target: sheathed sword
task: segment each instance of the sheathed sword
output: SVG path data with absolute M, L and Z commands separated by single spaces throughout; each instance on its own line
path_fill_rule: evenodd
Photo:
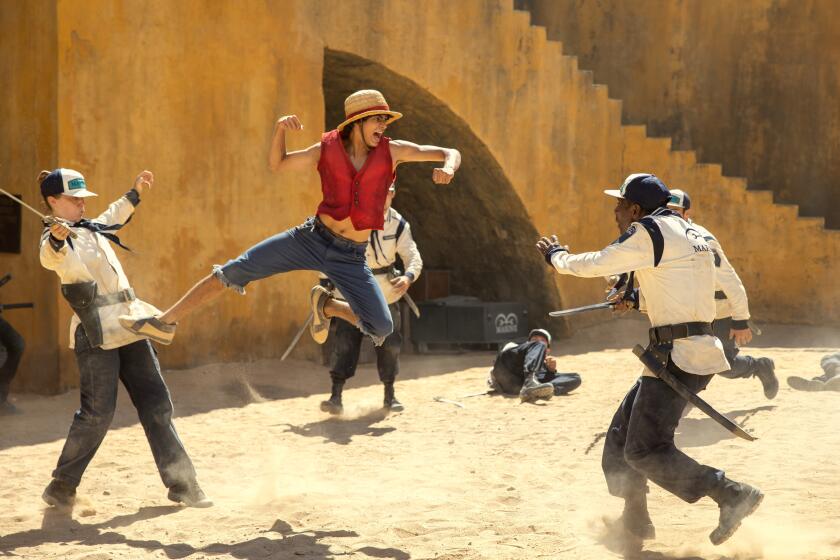
M 663 364 L 652 352 L 639 345 L 635 345 L 633 351 L 639 358 L 645 366 L 683 398 L 706 414 L 723 427 L 735 435 L 748 441 L 753 441 L 758 438 L 748 433 L 739 426 L 718 412 L 709 404 L 690 390 L 667 369 L 667 364 Z
M 420 318 L 420 311 L 418 307 L 411 296 L 406 291 L 401 297 L 406 303 L 417 318 Z M 389 280 L 402 276 L 403 272 L 395 268 L 394 267 L 388 275 Z
M 403 294 L 402 298 L 406 303 L 417 318 L 420 318 L 420 311 L 418 307 L 411 296 L 407 292 Z
M 65 225 L 58 222 L 55 217 L 45 215 L 15 196 L 0 187 L 0 192 L 15 201 L 22 206 L 39 216 L 45 224 L 50 225 L 56 224 Z M 70 238 L 77 239 L 77 234 L 68 228 Z

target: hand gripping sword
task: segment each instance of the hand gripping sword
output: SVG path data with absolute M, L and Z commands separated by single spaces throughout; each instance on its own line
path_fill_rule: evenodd
M 0 192 L 34 213 L 40 217 L 45 224 L 49 225 L 58 224 L 62 225 L 54 217 L 45 215 L 40 212 L 17 197 L 11 194 L 0 187 Z M 77 239 L 77 234 L 71 230 L 70 231 L 69 236 L 74 239 Z

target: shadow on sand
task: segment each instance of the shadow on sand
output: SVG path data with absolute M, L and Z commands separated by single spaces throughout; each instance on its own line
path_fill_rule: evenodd
M 675 441 L 679 448 L 710 446 L 726 439 L 734 439 L 738 437 L 728 431 L 710 417 L 696 418 L 684 418 L 680 421 Z M 775 410 L 776 405 L 763 405 L 751 409 L 730 411 L 725 416 L 745 429 L 750 418 L 759 412 Z
M 326 531 L 308 530 L 295 531 L 287 522 L 277 519 L 270 529 L 264 530 L 271 536 L 259 537 L 236 543 L 214 543 L 198 548 L 186 543 L 175 543 L 165 544 L 158 540 L 139 540 L 130 538 L 114 530 L 137 522 L 175 513 L 181 510 L 181 506 L 142 507 L 134 514 L 118 516 L 104 522 L 95 524 L 83 524 L 72 518 L 72 509 L 46 508 L 41 528 L 8 535 L 0 538 L 0 556 L 13 555 L 15 550 L 21 548 L 33 548 L 45 543 L 72 543 L 79 546 L 123 545 L 150 552 L 162 552 L 167 558 L 174 559 L 187 558 L 195 554 L 204 559 L 207 555 L 229 557 L 246 560 L 269 558 L 282 558 L 303 557 L 317 559 L 335 558 L 336 552 L 330 550 L 330 544 L 319 542 L 326 538 L 342 538 L 359 536 L 355 531 L 341 530 Z M 373 557 L 397 560 L 407 560 L 411 557 L 407 552 L 394 548 L 382 548 L 366 546 L 357 550 Z
M 290 424 L 278 424 L 274 426 L 286 426 L 285 432 L 290 432 L 303 437 L 316 437 L 323 438 L 324 442 L 347 445 L 356 437 L 362 436 L 379 437 L 395 430 L 395 427 L 378 427 L 374 425 L 385 419 L 390 413 L 384 409 L 375 409 L 360 416 L 351 418 L 339 416 L 332 416 L 326 419 L 298 426 Z

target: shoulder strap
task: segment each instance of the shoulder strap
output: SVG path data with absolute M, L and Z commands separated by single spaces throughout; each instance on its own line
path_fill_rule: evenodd
M 646 216 L 639 220 L 650 236 L 653 244 L 654 258 L 654 267 L 658 266 L 663 255 L 664 249 L 664 238 L 659 226 L 651 216 Z
M 395 236 L 395 240 L 397 240 L 398 241 L 401 235 L 405 229 L 407 222 L 401 215 L 399 221 L 397 228 Z

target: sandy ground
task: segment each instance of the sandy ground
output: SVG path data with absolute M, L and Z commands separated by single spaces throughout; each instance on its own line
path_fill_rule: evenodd
M 169 504 L 135 413 L 123 390 L 114 425 L 80 485 L 78 503 L 71 513 L 45 507 L 39 498 L 59 453 L 78 397 L 77 391 L 54 397 L 18 396 L 16 402 L 25 414 L 0 420 L 0 556 L 94 560 L 148 558 L 312 558 L 471 559 L 542 558 L 741 559 L 764 558 L 817 559 L 840 558 L 840 434 L 836 418 L 840 393 L 796 393 L 783 382 L 788 375 L 817 375 L 820 356 L 840 343 L 840 332 L 770 326 L 752 353 L 775 358 L 783 387 L 775 401 L 765 401 L 757 380 L 714 379 L 704 397 L 761 438 L 753 443 L 735 439 L 695 409 L 680 424 L 677 443 L 699 461 L 726 469 L 729 476 L 761 487 L 768 497 L 729 542 L 714 548 L 706 537 L 717 522 L 717 506 L 707 498 L 691 506 L 653 486 L 649 506 L 659 535 L 641 551 L 623 550 L 607 522 L 620 514 L 621 502 L 607 494 L 600 468 L 601 435 L 639 368 L 627 345 L 642 340 L 640 322 L 620 321 L 590 329 L 556 345 L 562 370 L 580 372 L 585 382 L 576 393 L 538 405 L 520 404 L 518 399 L 486 396 L 459 398 L 483 390 L 491 353 L 406 356 L 397 389 L 407 411 L 387 416 L 380 411 L 381 389 L 371 366 L 365 366 L 345 391 L 346 416 L 332 419 L 317 409 L 328 383 L 325 369 L 307 362 L 264 362 L 216 365 L 166 373 L 176 407 L 177 427 L 195 463 L 202 485 L 216 505 L 203 511 Z M 433 400 L 436 395 L 461 402 L 464 408 Z

